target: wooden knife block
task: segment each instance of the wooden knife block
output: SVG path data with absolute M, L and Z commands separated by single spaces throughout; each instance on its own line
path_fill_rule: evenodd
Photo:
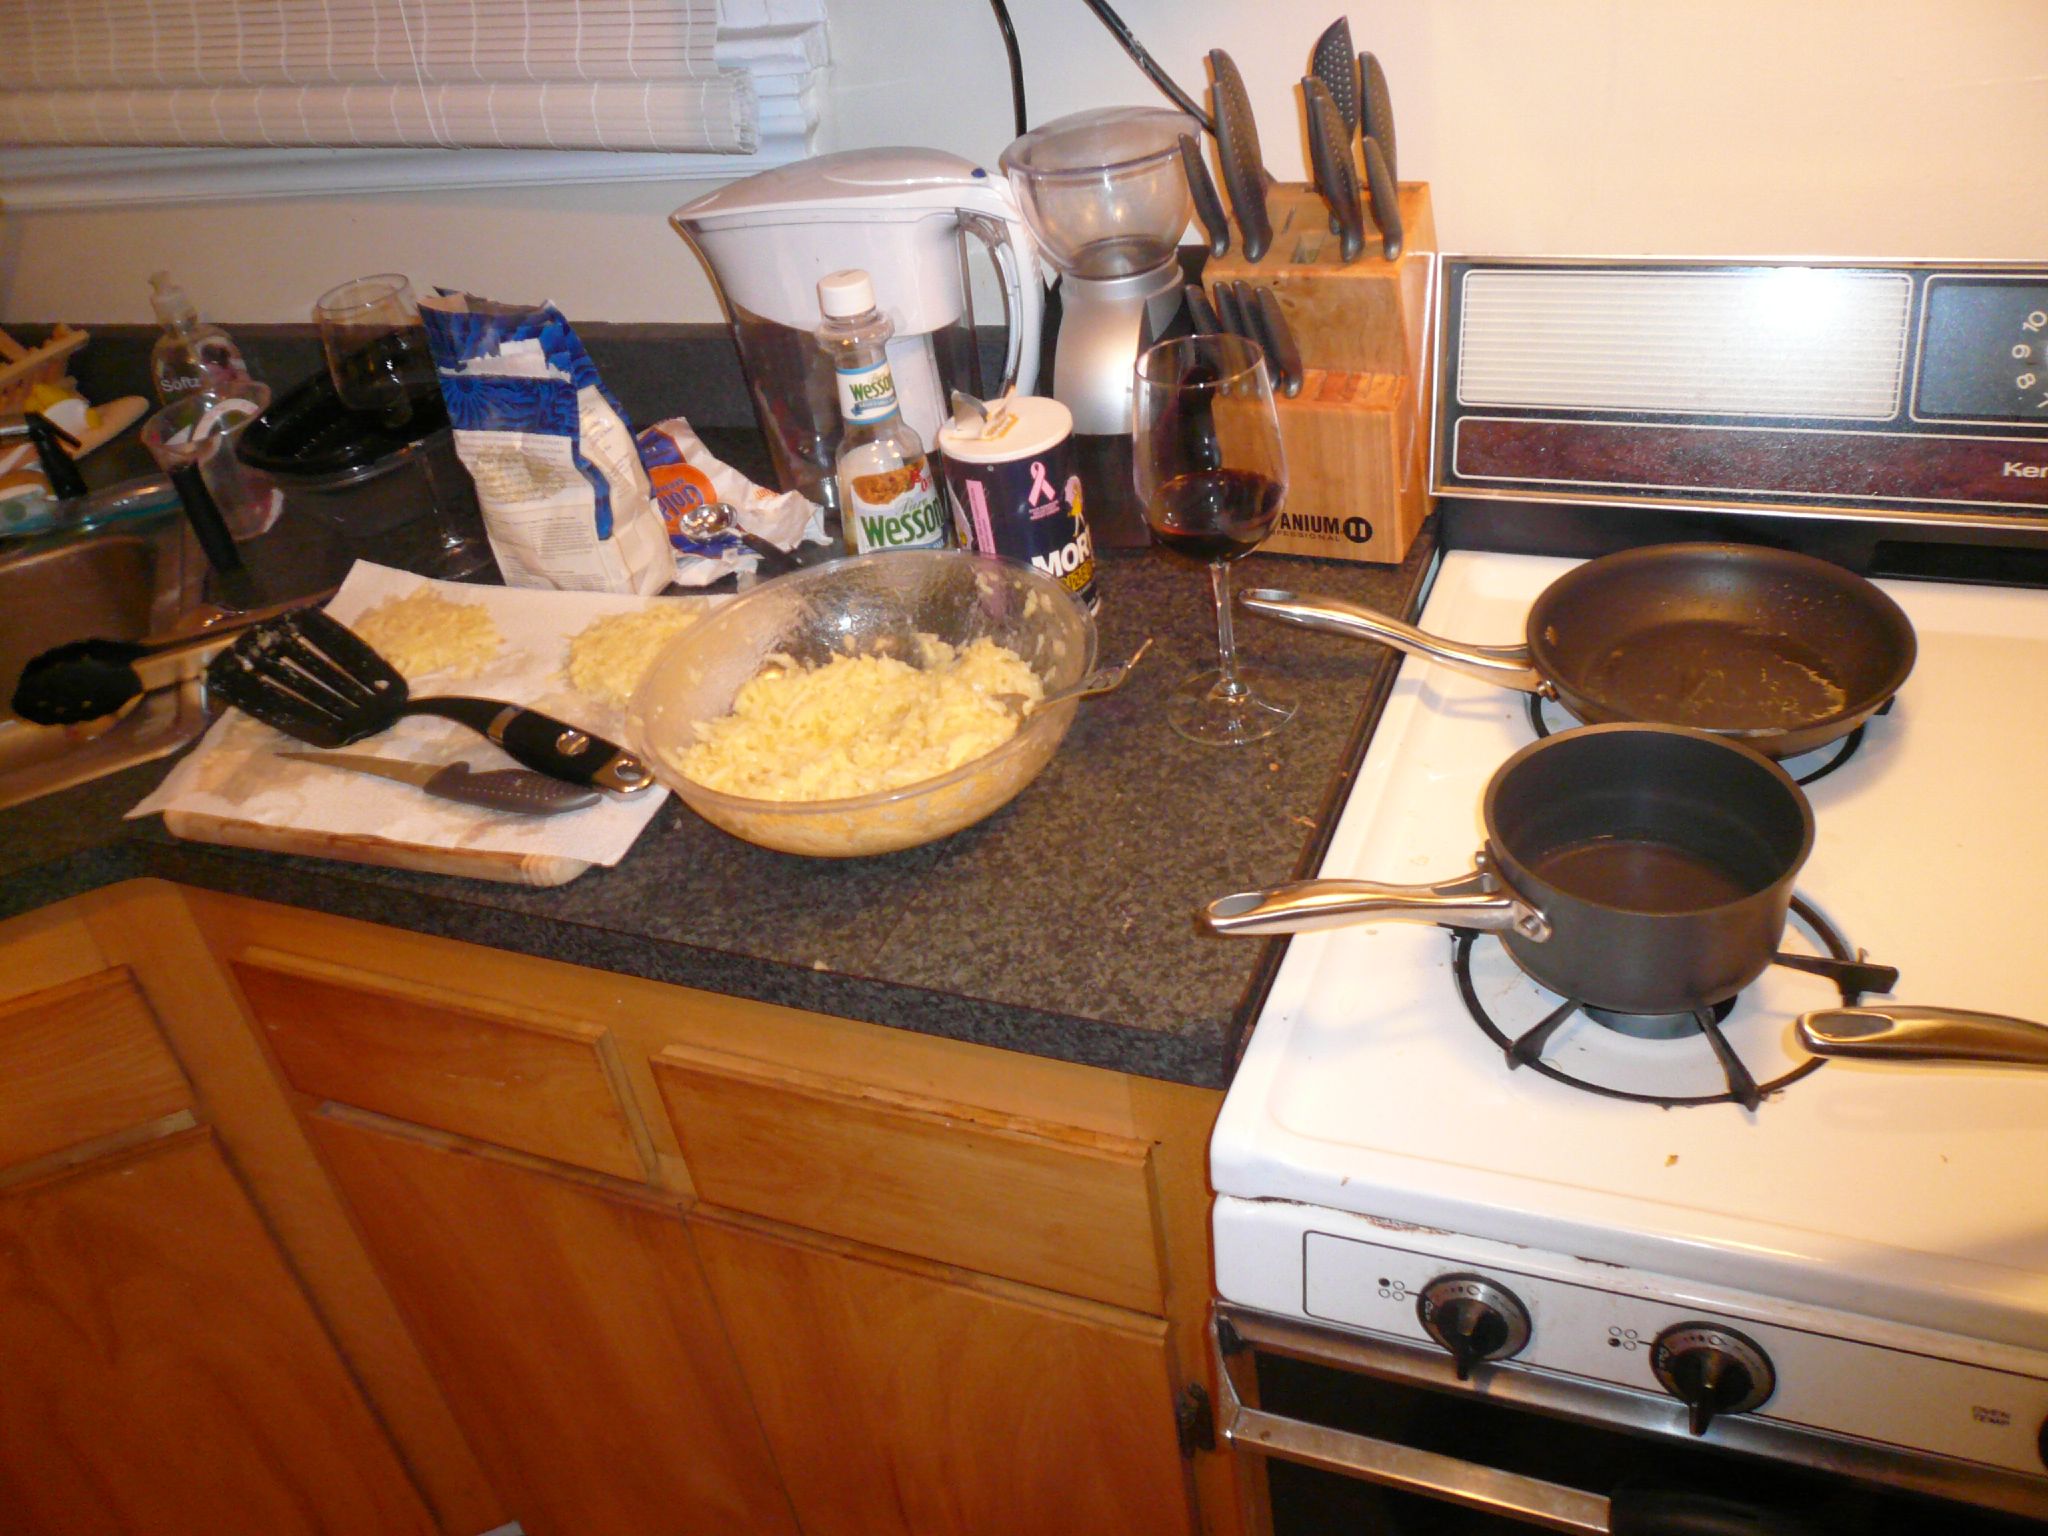
M 1211 293 L 1222 279 L 1260 284 L 1273 289 L 1302 354 L 1307 377 L 1298 396 L 1277 399 L 1290 483 L 1280 528 L 1261 547 L 1265 551 L 1389 563 L 1401 561 L 1431 507 L 1426 464 L 1433 384 L 1427 324 L 1437 240 L 1428 183 L 1402 183 L 1399 191 L 1405 240 L 1399 260 L 1385 261 L 1378 232 L 1370 226 L 1361 256 L 1343 264 L 1322 196 L 1307 184 L 1277 184 L 1268 191 L 1273 243 L 1257 265 L 1244 261 L 1240 237 L 1223 257 L 1209 260 L 1203 275 Z

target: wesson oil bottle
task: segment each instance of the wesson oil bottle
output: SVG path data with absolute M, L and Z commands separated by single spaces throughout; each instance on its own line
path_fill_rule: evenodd
M 844 541 L 850 554 L 899 549 L 943 549 L 948 543 L 947 524 L 923 443 L 902 417 L 885 348 L 894 326 L 877 312 L 871 277 L 859 268 L 829 273 L 817 283 L 823 321 L 818 339 L 833 360 L 843 432 L 835 461 Z

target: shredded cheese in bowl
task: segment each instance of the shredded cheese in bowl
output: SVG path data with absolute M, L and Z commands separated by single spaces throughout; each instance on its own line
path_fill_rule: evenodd
M 779 656 L 739 689 L 731 714 L 701 725 L 699 741 L 670 760 L 688 779 L 724 793 L 780 802 L 842 799 L 894 789 L 939 776 L 992 751 L 1016 734 L 1020 717 L 998 694 L 1042 697 L 1043 687 L 1028 663 L 987 636 L 958 649 L 932 635 L 920 634 L 921 667 L 886 655 L 838 656 L 821 666 L 804 666 Z

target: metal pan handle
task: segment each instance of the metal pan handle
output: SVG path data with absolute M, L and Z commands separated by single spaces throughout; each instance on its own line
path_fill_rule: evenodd
M 1536 943 L 1548 940 L 1552 928 L 1546 916 L 1511 894 L 1493 887 L 1480 870 L 1429 885 L 1397 885 L 1358 880 L 1308 880 L 1225 896 L 1209 903 L 1202 915 L 1204 923 L 1218 935 L 1265 936 L 1299 933 L 1382 920 L 1427 922 L 1494 932 L 1514 931 Z
M 1817 1055 L 1884 1061 L 1962 1061 L 2048 1066 L 2048 1026 L 2011 1016 L 1931 1006 L 1882 1005 L 1828 1009 L 1803 1014 L 1795 1025 L 1802 1044 Z
M 1248 611 L 1297 626 L 1350 637 L 1380 641 L 1407 653 L 1438 662 L 1497 686 L 1555 698 L 1553 687 L 1536 670 L 1527 645 L 1492 646 L 1473 645 L 1434 636 L 1391 617 L 1343 599 L 1300 595 L 1280 589 L 1254 588 L 1239 592 L 1238 603 Z

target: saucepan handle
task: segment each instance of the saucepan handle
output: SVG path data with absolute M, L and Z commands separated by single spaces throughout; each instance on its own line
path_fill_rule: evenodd
M 1218 934 L 1261 936 L 1292 934 L 1386 920 L 1424 922 L 1494 932 L 1514 931 L 1536 943 L 1548 940 L 1551 930 L 1547 917 L 1508 892 L 1488 888 L 1478 871 L 1431 885 L 1398 885 L 1351 879 L 1308 880 L 1225 896 L 1210 903 L 1203 911 L 1204 924 Z
M 2011 1016 L 1931 1006 L 1880 1005 L 1825 1009 L 1801 1015 L 1795 1028 L 1803 1045 L 1817 1055 L 1888 1061 L 1963 1061 L 2048 1066 L 2048 1026 Z
M 1248 611 L 1299 627 L 1385 643 L 1404 652 L 1438 662 L 1497 686 L 1554 697 L 1552 686 L 1537 672 L 1527 645 L 1488 646 L 1468 644 L 1434 636 L 1394 618 L 1341 598 L 1301 595 L 1281 589 L 1252 588 L 1238 594 L 1238 603 Z

